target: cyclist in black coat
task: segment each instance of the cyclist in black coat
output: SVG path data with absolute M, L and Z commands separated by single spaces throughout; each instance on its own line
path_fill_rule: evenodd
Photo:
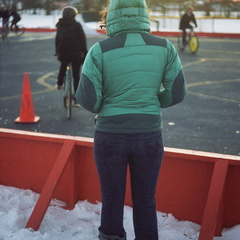
M 56 25 L 57 29 L 55 40 L 55 45 L 56 55 L 61 63 L 58 76 L 58 80 L 56 86 L 57 90 L 62 88 L 67 66 L 70 62 L 72 65 L 72 69 L 74 81 L 74 90 L 76 91 L 78 86 L 80 75 L 80 68 L 84 61 L 87 52 L 86 37 L 82 27 L 80 23 L 75 20 L 75 17 L 78 13 L 77 9 L 73 7 L 69 6 L 64 8 L 62 12 L 62 16 Z
M 184 32 L 183 33 L 182 37 L 184 46 L 186 43 L 186 29 L 193 29 L 193 26 L 189 23 L 192 22 L 195 26 L 196 27 L 197 27 L 197 23 L 195 17 L 195 15 L 193 13 L 193 6 L 192 8 L 191 6 L 187 8 L 187 10 L 181 18 L 180 22 L 180 26 L 179 29 L 180 29 Z
M 7 7 L 3 4 L 2 3 L 0 10 L 0 18 L 2 18 L 2 27 L 7 27 L 8 29 L 8 22 L 10 17 L 10 13 Z

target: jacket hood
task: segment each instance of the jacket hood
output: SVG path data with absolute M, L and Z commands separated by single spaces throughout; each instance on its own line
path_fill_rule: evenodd
M 145 0 L 111 0 L 109 5 L 108 10 L 106 21 L 106 25 L 108 36 L 113 36 L 117 34 L 131 32 L 150 32 L 150 23 L 148 9 Z

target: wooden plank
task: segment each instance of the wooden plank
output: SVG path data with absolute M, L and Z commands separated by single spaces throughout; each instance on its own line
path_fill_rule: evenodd
M 68 189 L 69 193 L 68 198 L 68 206 L 65 207 L 65 209 L 71 210 L 73 209 L 75 204 L 77 200 L 76 184 L 75 181 L 75 161 L 73 160 L 69 162 L 68 167 Z
M 56 188 L 62 174 L 67 164 L 75 145 L 75 141 L 66 141 L 63 145 L 63 146 L 51 171 L 45 184 L 38 200 L 25 228 L 31 228 L 36 231 L 38 230 L 40 226 L 48 207 L 50 203 L 54 192 Z
M 215 162 L 215 164 L 211 182 L 206 205 L 204 212 L 199 238 L 198 240 L 212 240 L 214 236 L 216 228 L 217 223 L 217 219 L 219 212 L 221 202 L 225 184 L 227 174 L 228 166 L 228 161 L 226 160 L 219 160 Z

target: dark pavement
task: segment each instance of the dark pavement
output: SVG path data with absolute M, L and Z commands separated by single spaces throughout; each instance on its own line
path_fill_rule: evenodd
M 191 54 L 188 50 L 179 53 L 182 62 L 188 85 L 188 94 L 184 102 L 171 108 L 163 109 L 163 128 L 164 145 L 168 147 L 188 149 L 202 151 L 236 155 L 240 155 L 240 43 L 240 39 L 220 39 L 200 38 L 200 47 L 197 54 Z M 59 134 L 88 137 L 93 137 L 94 131 L 94 116 L 83 109 L 73 109 L 72 119 L 68 120 L 63 104 L 63 93 L 54 89 L 59 63 L 54 56 L 54 33 L 25 33 L 21 38 L 11 37 L 8 42 L 1 43 L 0 82 L 0 128 L 6 128 L 38 132 Z M 13 121 L 19 116 L 24 72 L 28 72 L 35 112 L 40 118 L 39 123 L 29 124 L 17 124 Z M 87 37 L 89 47 L 95 42 L 105 39 L 105 35 L 97 35 Z M 176 38 L 168 38 L 176 46 Z

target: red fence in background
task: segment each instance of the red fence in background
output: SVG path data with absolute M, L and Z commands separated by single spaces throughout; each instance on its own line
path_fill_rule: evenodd
M 236 38 L 236 39 L 240 38 L 240 34 L 238 33 L 222 33 L 200 32 L 195 32 L 195 34 L 199 37 L 219 38 Z M 150 33 L 157 36 L 166 37 L 176 37 L 180 35 L 180 32 L 178 31 L 153 31 Z M 34 32 L 51 33 L 55 33 L 57 29 L 53 28 L 26 28 L 26 32 Z M 96 33 L 105 34 L 106 34 L 106 30 L 96 29 Z M 1 27 L 0 29 L 1 31 Z
M 75 203 L 79 200 L 87 200 L 92 203 L 101 200 L 100 187 L 93 157 L 93 138 L 87 138 L 19 131 L 7 129 L 0 129 L 0 184 L 25 189 L 29 189 L 40 194 L 39 199 L 26 226 L 36 230 L 39 228 L 52 197 L 67 202 L 69 210 L 73 208 Z M 240 157 L 236 156 L 218 154 L 170 148 L 165 148 L 165 155 L 160 175 L 156 197 L 157 199 L 157 210 L 167 213 L 172 213 L 178 220 L 187 220 L 201 224 L 201 228 L 199 240 L 211 240 L 214 236 L 219 236 L 224 228 L 228 228 L 240 223 Z M 125 204 L 131 206 L 131 199 L 129 177 L 128 182 Z
M 195 36 L 201 37 L 218 38 L 236 38 L 236 39 L 240 38 L 240 33 L 220 33 L 202 32 L 193 32 L 197 35 Z M 151 34 L 154 35 L 162 37 L 176 37 L 180 36 L 181 32 L 179 31 L 151 31 Z M 96 31 L 101 34 L 105 34 L 107 33 L 105 29 L 97 29 Z

